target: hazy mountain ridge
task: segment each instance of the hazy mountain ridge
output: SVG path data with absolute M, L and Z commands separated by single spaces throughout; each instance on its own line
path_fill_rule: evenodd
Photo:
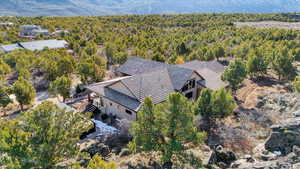
M 126 14 L 147 14 L 178 13 L 214 12 L 237 13 L 247 12 L 248 13 L 265 13 L 288 12 L 300 12 L 300 0 L 213 0 L 215 1 L 207 0 L 135 0 L 0 0 L 0 15 L 29 16 L 39 16 L 43 15 L 58 16 L 90 15 L 103 15 Z

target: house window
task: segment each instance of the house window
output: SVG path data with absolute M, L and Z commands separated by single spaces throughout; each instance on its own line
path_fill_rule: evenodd
M 102 108 L 104 106 L 103 99 L 104 98 L 100 97 L 100 104 Z
M 193 96 L 193 92 L 190 92 L 185 95 L 188 99 L 191 99 Z
M 193 80 L 188 80 L 187 82 L 182 89 L 182 92 L 189 90 L 193 88 L 195 88 L 195 83 L 196 85 L 195 79 L 191 79 Z
M 112 103 L 110 101 L 110 106 L 112 106 Z
M 125 112 L 130 115 L 132 115 L 132 112 L 131 111 L 126 109 Z

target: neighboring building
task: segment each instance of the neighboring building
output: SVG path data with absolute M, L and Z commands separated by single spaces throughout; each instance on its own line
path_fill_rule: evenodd
M 93 84 L 86 87 L 95 96 L 92 101 L 93 105 L 97 107 L 104 113 L 115 116 L 120 119 L 136 120 L 136 114 L 143 105 L 144 97 L 151 97 L 154 104 L 163 103 L 171 92 L 179 92 L 190 99 L 196 99 L 202 88 L 209 88 L 213 90 L 216 90 L 227 85 L 221 80 L 221 74 L 225 69 L 223 65 L 216 61 L 202 62 L 198 61 L 194 61 L 179 65 L 172 65 L 139 58 L 130 58 L 126 63 L 117 69 L 118 73 L 124 76 L 119 78 L 104 82 Z
M 51 40 L 43 40 L 28 42 L 22 42 L 14 44 L 6 45 L 2 45 L 0 46 L 0 50 L 5 53 L 7 53 L 11 52 L 15 50 L 22 49 L 34 51 L 37 50 L 42 50 L 46 48 L 53 49 L 63 48 L 67 48 L 68 47 L 68 43 L 64 40 L 59 40 L 53 39 Z
M 11 22 L 2 22 L 1 21 L 0 26 L 13 26 L 15 24 Z
M 53 35 L 60 36 L 69 34 L 69 31 L 65 30 L 56 30 L 56 31 L 51 33 L 51 35 Z
M 47 36 L 49 36 L 49 31 L 47 29 L 43 29 L 39 26 L 35 25 L 24 25 L 20 27 L 21 31 L 20 29 L 20 36 L 22 37 L 26 37 L 33 38 L 40 35 Z

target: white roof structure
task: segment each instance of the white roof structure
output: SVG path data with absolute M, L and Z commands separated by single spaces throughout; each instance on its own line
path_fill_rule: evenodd
M 15 23 L 9 22 L 1 22 L 0 25 L 3 26 L 11 26 Z
M 23 42 L 14 44 L 6 45 L 1 45 L 0 48 L 1 49 L 6 53 L 14 51 L 14 50 L 23 49 L 34 51 L 37 50 L 42 50 L 46 48 L 52 49 L 65 48 L 67 47 L 68 43 L 64 40 L 59 40 L 53 39 L 51 40 L 43 40 L 28 42 Z
M 18 45 L 20 44 L 15 43 L 17 44 L 4 45 L 0 46 L 0 49 L 3 51 L 7 53 L 10 52 L 15 51 L 13 50 L 24 49 L 20 46 Z
M 64 40 L 58 40 L 54 39 L 52 40 L 42 40 L 30 42 L 27 42 L 19 43 L 24 49 L 31 50 L 31 51 L 38 50 L 42 50 L 46 48 L 53 49 L 60 48 L 64 48 L 69 44 Z

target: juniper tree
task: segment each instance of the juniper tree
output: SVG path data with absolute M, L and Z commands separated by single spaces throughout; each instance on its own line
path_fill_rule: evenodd
M 221 77 L 223 79 L 221 80 L 227 81 L 234 90 L 237 89 L 238 85 L 242 83 L 242 82 L 246 77 L 247 75 L 245 63 L 240 59 L 237 59 L 231 63 L 230 64 L 225 70 Z
M 212 117 L 215 118 L 223 118 L 228 116 L 232 114 L 234 109 L 236 106 L 235 102 L 232 95 L 231 95 L 229 91 L 228 92 L 225 88 L 221 88 L 220 90 L 214 92 L 212 96 Z
M 208 89 L 204 89 L 202 90 L 196 103 L 195 109 L 195 113 L 202 116 L 207 123 L 207 127 L 209 127 L 205 129 L 209 130 L 212 126 L 212 122 L 218 118 L 223 118 L 228 116 L 232 114 L 234 109 L 236 105 L 234 100 L 231 94 L 224 88 L 223 88 L 216 91 L 212 91 Z
M 0 59 L 0 83 L 2 83 L 7 75 L 11 72 L 11 69 L 9 65 L 4 62 Z
M 284 49 L 278 48 L 280 49 L 275 50 L 271 53 L 270 60 L 272 60 L 271 65 L 272 69 L 277 73 L 279 80 L 281 80 L 283 76 L 286 79 L 292 79 L 296 74 L 296 69 L 293 65 L 294 58 L 292 57 L 288 54 L 288 49 L 286 48 L 282 48 Z
M 300 92 L 300 76 L 297 76 L 294 81 L 293 83 L 293 87 L 296 92 Z
M 0 86 L 0 107 L 1 107 L 5 108 L 8 104 L 12 102 L 12 101 L 9 96 L 7 90 L 7 88 L 5 86 L 1 85 Z
M 65 99 L 70 97 L 70 92 L 72 84 L 72 79 L 68 77 L 64 76 L 57 78 L 56 80 L 51 83 L 49 89 L 52 94 L 57 95 L 61 95 L 63 98 L 63 102 L 65 102 Z
M 249 56 L 248 54 L 248 59 L 246 64 L 247 72 L 250 76 L 260 76 L 267 73 L 267 68 L 268 64 L 266 62 L 265 58 L 263 56 L 259 56 L 258 54 L 254 52 L 250 52 Z
M 22 111 L 24 110 L 23 107 L 24 105 L 28 105 L 32 104 L 35 98 L 36 94 L 36 92 L 34 88 L 31 84 L 31 83 L 26 80 L 22 78 L 19 79 L 19 80 L 14 83 L 12 90 L 16 97 L 16 99 L 19 103 Z
M 112 162 L 106 162 L 103 160 L 102 160 L 100 156 L 97 155 L 95 156 L 90 160 L 88 165 L 87 168 L 88 169 L 117 169 L 116 164 Z
M 6 120 L 0 120 L 0 154 L 5 154 L 1 161 L 0 165 L 4 165 L 8 168 L 21 169 L 51 169 L 62 168 L 57 164 L 60 164 L 68 159 L 72 159 L 76 157 L 79 152 L 79 148 L 77 145 L 80 136 L 83 132 L 88 130 L 91 126 L 86 119 L 76 112 L 67 112 L 59 108 L 51 102 L 44 102 L 32 110 L 23 113 L 18 119 Z

